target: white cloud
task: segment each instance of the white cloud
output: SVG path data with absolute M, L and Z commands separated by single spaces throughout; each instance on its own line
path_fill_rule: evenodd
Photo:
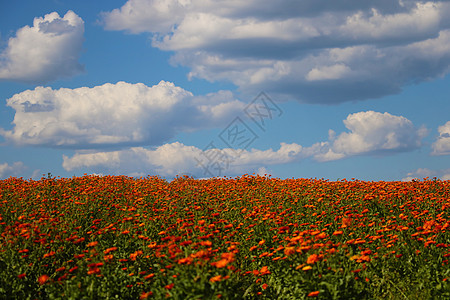
M 410 181 L 414 179 L 417 179 L 422 180 L 422 179 L 427 177 L 431 179 L 432 178 L 438 178 L 442 180 L 450 180 L 450 169 L 432 170 L 431 170 L 427 168 L 420 168 L 416 170 L 409 173 L 408 172 L 406 177 L 402 178 L 402 181 Z
M 282 164 L 298 161 L 302 156 L 302 147 L 294 143 L 290 144 L 281 143 L 280 149 L 276 151 L 271 149 L 262 151 L 257 149 L 245 150 L 238 150 L 229 148 L 202 150 L 193 146 L 187 146 L 178 142 L 166 144 L 153 149 L 148 149 L 141 147 L 133 147 L 128 149 L 108 152 L 78 152 L 72 157 L 63 156 L 63 168 L 68 171 L 87 168 L 96 172 L 139 175 L 156 174 L 164 176 L 174 176 L 180 174 L 190 174 L 196 177 L 203 177 L 229 175 L 236 175 L 245 173 L 264 172 L 264 166 Z M 211 159 L 212 155 L 226 155 L 221 159 L 217 158 Z
M 316 144 L 312 147 L 315 159 L 322 161 L 334 160 L 354 155 L 369 154 L 383 154 L 404 151 L 410 151 L 420 147 L 422 138 L 428 133 L 425 128 L 416 129 L 411 121 L 401 116 L 392 115 L 386 112 L 382 113 L 371 111 L 350 114 L 344 122 L 345 125 L 349 132 L 344 132 L 336 137 L 334 132 L 330 132 L 331 141 Z
M 417 2 L 414 8 L 409 11 L 395 14 L 382 14 L 377 9 L 373 8 L 370 13 L 361 11 L 347 17 L 345 24 L 342 25 L 341 30 L 344 34 L 351 36 L 356 39 L 381 39 L 385 40 L 394 39 L 416 39 L 422 35 L 425 37 L 436 34 L 439 30 L 440 23 L 444 15 L 442 15 L 442 4 L 433 2 Z M 444 5 L 444 11 L 448 8 Z
M 255 0 L 244 1 L 180 0 L 129 0 L 123 7 L 102 14 L 105 29 L 124 30 L 136 33 L 147 32 L 152 33 L 152 45 L 162 50 L 175 51 L 172 62 L 190 67 L 189 78 L 197 77 L 212 81 L 223 80 L 232 82 L 248 95 L 264 90 L 279 99 L 294 98 L 304 102 L 331 103 L 380 97 L 388 94 L 397 93 L 406 85 L 436 78 L 449 72 L 450 62 L 450 3 L 443 1 L 339 1 L 331 0 L 300 1 L 284 0 L 261 3 Z
M 107 13 L 101 13 L 105 28 L 109 30 L 127 30 L 133 33 L 137 33 L 149 31 L 166 33 L 171 31 L 174 24 L 177 24 L 184 15 L 184 12 L 190 1 L 176 0 L 152 0 L 148 1 L 144 0 L 130 0 L 120 8 Z
M 21 162 L 15 162 L 11 165 L 7 163 L 0 164 L 0 179 L 2 178 L 6 178 L 12 176 L 17 176 L 26 169 L 25 165 Z
M 73 89 L 62 88 L 57 90 L 47 87 L 40 87 L 17 94 L 7 100 L 7 105 L 16 110 L 13 130 L 7 131 L 0 128 L 0 134 L 8 141 L 20 145 L 38 145 L 54 147 L 68 147 L 80 149 L 98 147 L 109 145 L 161 145 L 177 133 L 214 127 L 223 126 L 243 110 L 245 104 L 233 98 L 232 92 L 221 91 L 196 98 L 189 92 L 169 82 L 162 81 L 157 85 L 149 87 L 141 83 L 133 84 L 122 82 L 97 86 L 92 88 L 84 87 Z
M 391 154 L 401 151 L 411 151 L 421 146 L 421 139 L 426 133 L 426 129 L 418 129 L 406 118 L 385 113 L 369 111 L 349 115 L 344 123 L 349 130 L 338 135 L 332 130 L 329 131 L 329 140 L 317 143 L 309 147 L 303 147 L 295 143 L 281 143 L 279 150 L 239 149 L 226 148 L 218 149 L 214 143 L 202 150 L 194 146 L 188 146 L 178 142 L 167 144 L 154 148 L 135 147 L 114 151 L 78 151 L 71 157 L 63 156 L 63 166 L 65 170 L 86 169 L 90 172 L 103 173 L 126 174 L 133 176 L 141 176 L 157 174 L 170 177 L 180 174 L 188 174 L 197 178 L 227 175 L 231 176 L 246 173 L 261 173 L 266 172 L 268 166 L 298 162 L 311 157 L 316 160 L 322 162 L 340 159 L 355 155 L 368 155 Z M 200 97 L 195 100 L 201 102 L 205 100 Z
M 150 173 L 168 176 L 187 173 L 202 177 L 210 173 L 217 175 L 223 175 L 222 171 L 232 174 L 255 171 L 265 166 L 282 164 L 295 162 L 310 157 L 320 161 L 326 161 L 335 160 L 355 155 L 387 154 L 402 151 L 411 151 L 421 146 L 421 140 L 426 133 L 426 129 L 418 129 L 406 118 L 385 113 L 367 111 L 349 115 L 344 123 L 350 131 L 341 133 L 337 136 L 331 129 L 329 133 L 329 141 L 317 143 L 307 148 L 294 143 L 290 144 L 282 143 L 277 151 L 271 149 L 265 150 L 252 149 L 248 150 L 230 148 L 202 150 L 193 146 L 187 146 L 177 142 L 163 145 L 153 150 L 140 147 L 135 147 L 124 150 L 105 152 L 78 152 L 71 158 L 64 156 L 64 168 L 69 171 L 81 168 L 92 168 L 97 172 L 109 171 L 130 174 L 134 172 L 140 174 Z M 204 174 L 200 174 L 204 165 Z M 221 160 L 219 155 L 225 155 Z
M 431 153 L 434 155 L 449 155 L 450 153 L 450 121 L 449 121 L 443 125 L 438 127 L 439 136 L 437 139 L 432 145 L 433 152 Z
M 338 79 L 344 76 L 351 71 L 349 67 L 345 65 L 341 64 L 335 64 L 337 65 L 330 66 L 326 66 L 319 68 L 314 68 L 306 74 L 306 79 L 310 81 L 321 80 L 325 80 Z
M 7 47 L 0 55 L 0 80 L 9 80 L 36 83 L 43 83 L 63 77 L 69 77 L 81 72 L 85 69 L 78 61 L 82 48 L 84 28 L 84 23 L 82 19 L 72 11 L 68 11 L 62 19 L 56 12 L 45 15 L 44 18 L 35 18 L 32 27 L 28 26 L 23 27 L 17 31 L 16 36 L 9 39 Z

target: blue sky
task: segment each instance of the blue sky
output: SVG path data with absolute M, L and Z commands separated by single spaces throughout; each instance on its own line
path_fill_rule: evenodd
M 378 180 L 409 180 L 413 178 L 435 177 L 450 180 L 450 22 L 450 1 L 421 2 L 408 0 L 394 1 L 283 0 L 276 1 L 150 0 L 110 1 L 20 0 L 0 2 L 0 179 L 12 176 L 37 179 L 50 172 L 54 176 L 68 177 L 90 174 L 142 176 L 157 175 L 169 179 L 184 173 L 199 179 L 214 176 L 237 176 L 247 173 L 269 174 L 281 178 L 310 178 Z

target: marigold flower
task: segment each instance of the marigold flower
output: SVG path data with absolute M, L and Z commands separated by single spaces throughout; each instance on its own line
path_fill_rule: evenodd
M 319 233 L 316 237 L 318 239 L 323 239 L 327 237 L 327 234 L 323 232 Z
M 96 274 L 100 274 L 100 272 L 101 272 L 99 268 L 92 268 L 94 269 L 90 269 L 87 273 L 89 275 Z
M 182 258 L 177 261 L 179 265 L 180 264 L 188 264 L 192 263 L 192 258 L 188 257 L 186 258 Z
M 106 249 L 104 252 L 104 254 L 107 254 L 113 251 L 117 250 L 117 247 L 113 247 Z
M 90 247 L 96 247 L 94 246 L 98 245 L 98 241 L 94 241 L 89 243 L 85 246 Z
M 45 274 L 38 277 L 38 283 L 41 285 L 45 284 L 49 279 L 49 276 Z
M 136 260 L 137 256 L 141 255 L 144 253 L 140 250 L 139 250 L 131 254 L 130 255 L 130 259 L 134 261 Z
M 172 283 L 170 284 L 165 286 L 165 288 L 169 290 L 173 288 L 174 287 L 174 283 Z
M 227 259 L 222 259 L 216 262 L 211 263 L 211 265 L 216 267 L 218 268 L 222 268 L 226 266 L 229 262 L 229 260 Z
M 311 254 L 307 259 L 307 264 L 313 264 L 318 261 L 320 261 L 320 259 L 319 255 L 315 254 Z
M 106 255 L 103 257 L 104 261 L 108 262 L 112 260 L 113 259 L 113 255 L 111 254 L 107 255 Z
M 221 281 L 222 277 L 221 275 L 216 275 L 218 276 L 215 276 L 211 278 L 210 279 L 209 281 L 213 283 L 216 282 Z
M 342 226 L 340 227 L 344 228 L 350 226 L 352 222 L 352 219 L 350 218 L 345 218 L 345 216 L 342 220 Z
M 54 251 L 50 251 L 50 252 L 43 255 L 43 258 L 45 258 L 53 256 L 56 254 Z
M 295 247 L 288 247 L 284 249 L 284 254 L 287 256 L 292 255 L 290 254 L 295 254 L 296 252 L 296 251 Z
M 311 292 L 306 296 L 311 297 L 317 297 L 319 295 L 319 291 L 314 291 L 312 292 Z
M 149 291 L 151 292 L 143 292 L 140 296 L 140 300 L 143 300 L 148 298 L 148 297 L 153 295 L 153 292 Z
M 263 266 L 260 271 L 260 275 L 266 275 L 271 273 L 268 269 L 268 267 L 267 266 Z

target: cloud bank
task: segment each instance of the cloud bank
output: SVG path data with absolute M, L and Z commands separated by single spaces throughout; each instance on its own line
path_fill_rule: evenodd
M 264 2 L 253 0 L 248 1 L 174 0 L 129 0 L 120 8 L 102 14 L 101 19 L 106 30 L 122 30 L 133 33 L 148 32 L 152 37 L 152 46 L 165 51 L 174 51 L 172 63 L 190 67 L 189 77 L 206 79 L 212 81 L 229 81 L 238 86 L 241 91 L 249 95 L 264 90 L 279 99 L 294 99 L 310 103 L 336 103 L 380 97 L 400 92 L 404 86 L 433 79 L 447 74 L 450 69 L 450 3 L 443 1 L 365 1 L 323 0 L 307 1 L 282 0 Z
M 0 54 L 0 80 L 7 80 L 24 82 L 29 83 L 44 83 L 61 78 L 73 76 L 83 71 L 84 67 L 78 62 L 82 49 L 82 44 L 84 40 L 84 23 L 82 19 L 72 11 L 68 11 L 62 18 L 55 12 L 45 15 L 44 18 L 35 18 L 32 27 L 28 26 L 24 26 L 16 32 L 16 36 L 9 39 L 7 46 Z
M 422 180 L 422 179 L 427 177 L 431 179 L 432 178 L 438 178 L 442 180 L 450 180 L 450 169 L 435 170 L 431 170 L 427 168 L 420 168 L 416 170 L 407 174 L 407 177 L 403 178 L 402 181 L 410 181 L 414 179 Z
M 134 176 L 141 176 L 159 174 L 163 176 L 173 176 L 181 174 L 191 174 L 198 178 L 228 175 L 233 176 L 245 173 L 260 172 L 270 166 L 291 163 L 296 163 L 308 158 L 323 162 L 335 160 L 358 155 L 387 155 L 399 152 L 413 151 L 421 146 L 421 140 L 427 132 L 424 128 L 417 128 L 406 118 L 385 113 L 368 111 L 351 114 L 343 121 L 349 131 L 336 135 L 331 129 L 329 140 L 317 143 L 309 147 L 304 147 L 295 143 L 281 143 L 278 150 L 269 149 L 265 150 L 229 148 L 222 149 L 206 147 L 202 149 L 177 142 L 163 145 L 152 149 L 141 147 L 136 147 L 115 151 L 79 151 L 71 157 L 63 156 L 63 166 L 66 171 L 89 168 L 90 172 L 101 173 L 126 174 Z
M 5 178 L 12 176 L 17 176 L 21 173 L 26 169 L 25 165 L 21 162 L 15 162 L 11 165 L 7 163 L 0 164 L 0 179 Z
M 63 147 L 79 149 L 113 146 L 161 145 L 180 132 L 187 132 L 225 125 L 243 109 L 245 104 L 233 98 L 232 92 L 222 91 L 196 97 L 189 92 L 169 82 L 161 81 L 159 84 L 149 87 L 141 83 L 133 84 L 122 82 L 114 84 L 109 83 L 91 88 L 85 87 L 73 89 L 63 88 L 55 90 L 49 87 L 40 87 L 17 94 L 7 100 L 7 105 L 16 110 L 12 130 L 0 129 L 0 133 L 6 141 L 19 145 L 34 145 L 52 147 Z
M 433 152 L 431 153 L 434 155 L 450 155 L 450 120 L 443 125 L 438 127 L 438 129 L 439 135 L 437 139 L 432 145 Z
M 228 162 L 221 161 L 221 165 L 217 164 L 211 164 L 209 169 L 205 169 L 201 165 L 207 150 L 202 150 L 194 146 L 188 146 L 178 142 L 163 145 L 154 149 L 146 149 L 142 147 L 135 147 L 119 151 L 84 153 L 80 152 L 71 157 L 63 156 L 63 166 L 65 170 L 70 171 L 86 167 L 98 173 L 129 174 L 135 176 L 144 176 L 150 174 L 154 175 L 171 176 L 188 173 L 200 178 L 227 175 L 231 174 L 233 175 L 242 174 L 250 170 L 257 173 L 262 164 L 269 165 L 281 164 L 296 161 L 301 153 L 302 146 L 295 144 L 288 144 L 282 143 L 279 150 L 275 151 L 271 149 L 263 151 L 255 149 L 240 151 L 240 155 L 232 155 L 236 149 L 215 149 L 228 156 Z
M 343 132 L 336 137 L 334 131 L 329 132 L 330 137 L 328 142 L 313 145 L 312 149 L 320 149 L 319 154 L 314 154 L 314 158 L 319 161 L 326 161 L 339 159 L 350 156 L 367 154 L 376 155 L 384 155 L 399 152 L 405 152 L 417 149 L 421 146 L 421 141 L 428 133 L 426 128 L 416 128 L 411 121 L 401 116 L 392 115 L 386 112 L 382 113 L 371 111 L 350 114 L 344 122 L 345 126 L 350 132 Z

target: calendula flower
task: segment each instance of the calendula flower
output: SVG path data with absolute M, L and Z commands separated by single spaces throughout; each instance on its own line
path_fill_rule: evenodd
M 41 285 L 45 284 L 49 279 L 49 276 L 45 274 L 38 277 L 38 283 Z
M 216 282 L 221 281 L 222 277 L 221 275 L 216 275 L 218 276 L 215 276 L 211 278 L 210 279 L 209 281 L 213 283 Z
M 319 295 L 319 291 L 314 291 L 312 292 L 311 292 L 306 296 L 311 297 L 317 297 Z

